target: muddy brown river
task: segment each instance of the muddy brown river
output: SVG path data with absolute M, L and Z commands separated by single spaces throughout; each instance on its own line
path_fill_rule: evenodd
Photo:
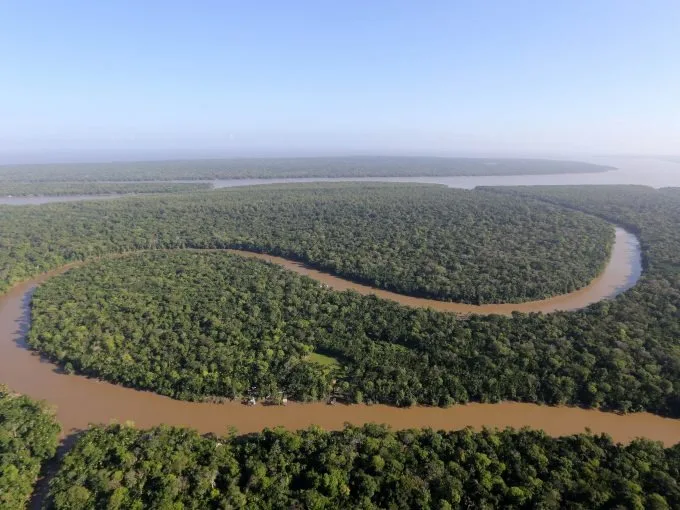
M 641 275 L 641 262 L 639 242 L 636 236 L 622 228 L 617 227 L 615 242 L 610 259 L 604 271 L 587 286 L 573 292 L 542 300 L 520 303 L 476 305 L 441 301 L 404 295 L 352 282 L 280 257 L 237 250 L 227 250 L 234 253 L 271 262 L 324 283 L 331 288 L 340 291 L 350 289 L 364 295 L 371 294 L 411 307 L 425 307 L 444 312 L 509 315 L 516 311 L 525 313 L 534 312 L 550 313 L 559 310 L 576 310 L 607 298 L 611 298 L 632 287 Z
M 185 402 L 76 375 L 65 375 L 54 365 L 27 349 L 24 340 L 30 319 L 29 303 L 33 289 L 48 278 L 67 270 L 62 268 L 16 286 L 0 298 L 0 381 L 14 390 L 45 401 L 54 406 L 65 436 L 84 429 L 88 424 L 133 421 L 138 427 L 149 427 L 163 423 L 194 428 L 201 432 L 225 433 L 229 427 L 235 427 L 241 434 L 279 425 L 295 430 L 316 424 L 328 429 L 339 429 L 347 422 L 358 424 L 369 422 L 387 423 L 395 428 L 424 427 L 453 430 L 465 427 L 528 427 L 542 429 L 554 436 L 583 432 L 587 428 L 596 433 L 607 432 L 617 441 L 626 442 L 640 436 L 661 441 L 668 445 L 680 442 L 680 421 L 645 413 L 623 415 L 568 407 L 552 407 L 521 403 L 478 404 L 474 403 L 444 409 L 418 406 L 406 409 L 380 405 L 336 405 L 291 403 L 287 406 L 263 406 L 247 407 L 237 402 L 222 404 Z M 639 249 L 634 237 L 624 231 L 617 231 L 617 241 L 611 260 L 602 276 L 591 285 L 575 293 L 555 298 L 558 304 L 548 304 L 549 300 L 523 305 L 510 305 L 513 309 L 550 311 L 559 308 L 583 306 L 628 288 L 639 275 Z M 338 289 L 351 288 L 364 293 L 370 292 L 413 306 L 429 306 L 450 311 L 479 311 L 487 314 L 487 307 L 476 308 L 402 296 L 351 283 L 304 267 L 298 264 L 267 256 L 248 254 L 280 263 L 291 269 L 318 279 Z M 495 305 L 489 312 L 507 313 L 506 305 Z M 636 259 L 638 267 L 630 266 Z

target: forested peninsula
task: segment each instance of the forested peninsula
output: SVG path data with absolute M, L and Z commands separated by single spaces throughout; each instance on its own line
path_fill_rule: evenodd
M 390 157 L 381 156 L 357 156 L 349 157 L 248 158 L 123 162 L 16 165 L 0 165 L 0 179 L 7 181 L 121 181 L 190 179 L 287 178 L 299 178 L 318 177 L 329 178 L 439 176 L 465 176 L 588 173 L 610 171 L 612 167 L 576 161 L 509 158 Z
M 538 431 L 521 430 L 436 432 L 430 429 L 393 431 L 381 426 L 348 427 L 338 432 L 326 432 L 318 428 L 294 432 L 277 429 L 247 436 L 203 437 L 190 430 L 163 427 L 147 430 L 115 425 L 93 428 L 86 432 L 67 456 L 51 485 L 50 507 L 58 510 L 170 508 L 202 509 L 245 508 L 425 509 L 506 508 L 668 509 L 680 507 L 680 445 L 665 449 L 660 444 L 638 439 L 627 446 L 615 445 L 608 437 L 583 434 L 553 439 Z
M 361 185 L 345 183 L 255 187 L 189 194 L 121 199 L 107 203 L 49 204 L 38 208 L 0 208 L 4 249 L 0 250 L 0 284 L 6 285 L 60 264 L 113 252 L 165 248 L 237 248 L 283 256 L 348 279 L 405 294 L 474 304 L 531 301 L 570 292 L 586 285 L 604 269 L 614 240 L 614 227 L 599 218 L 530 200 L 518 200 L 493 193 L 448 189 L 443 187 L 375 184 Z

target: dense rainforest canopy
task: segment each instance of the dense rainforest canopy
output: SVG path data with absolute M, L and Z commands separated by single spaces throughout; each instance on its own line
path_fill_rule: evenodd
M 531 200 L 518 200 L 493 193 L 446 189 L 438 186 L 318 184 L 306 186 L 253 187 L 183 195 L 129 198 L 107 203 L 52 204 L 38 208 L 0 208 L 3 236 L 0 242 L 0 278 L 10 283 L 62 262 L 110 252 L 151 248 L 243 248 L 291 258 L 353 280 L 404 293 L 475 304 L 528 301 L 565 293 L 587 285 L 604 267 L 615 236 L 612 226 L 597 218 Z
M 53 280 L 35 293 L 33 342 L 68 369 L 104 376 L 111 380 L 183 398 L 235 395 L 241 391 L 285 391 L 301 399 L 322 398 L 331 392 L 353 401 L 443 405 L 471 400 L 492 401 L 503 399 L 599 407 L 623 411 L 642 410 L 680 417 L 680 194 L 676 189 L 655 190 L 640 186 L 590 186 L 576 187 L 497 188 L 465 193 L 536 207 L 538 199 L 567 218 L 582 217 L 574 209 L 623 225 L 640 236 L 645 270 L 638 285 L 617 297 L 580 311 L 511 316 L 458 316 L 403 306 L 350 292 L 336 292 L 275 266 L 222 253 L 150 252 L 94 262 Z M 54 508 L 218 508 L 222 507 L 397 508 L 679 508 L 679 446 L 666 449 L 644 440 L 618 447 L 605 437 L 582 435 L 552 440 L 540 432 L 391 432 L 373 425 L 330 434 L 317 429 L 294 433 L 274 430 L 246 437 L 202 438 L 192 431 L 164 427 L 147 432 L 115 426 L 88 431 L 65 461 L 51 488 Z M 306 231 L 276 237 L 278 217 L 263 215 L 267 200 L 282 213 L 281 228 L 294 229 L 281 204 L 293 199 L 308 216 L 314 203 L 323 210 L 343 193 L 356 196 L 359 203 L 379 202 L 380 193 L 400 199 L 391 186 L 365 189 L 340 186 L 287 187 L 137 198 L 106 202 L 1 209 L 0 263 L 4 285 L 65 262 L 143 248 L 240 246 L 285 254 L 281 247 Z M 22 505 L 42 459 L 51 456 L 57 428 L 51 420 L 35 428 L 39 436 L 21 443 L 18 424 L 32 423 L 10 403 L 22 398 L 0 394 L 0 489 L 0 496 Z M 450 191 L 431 187 L 408 187 L 411 197 Z M 18 475 L 15 451 L 34 462 Z M 249 237 L 244 228 L 260 225 L 267 236 Z M 336 360 L 338 366 L 318 364 L 319 352 Z M 321 247 L 329 239 L 315 232 Z M 323 226 L 333 223 L 321 214 Z
M 311 321 L 305 332 L 305 343 L 342 361 L 344 371 L 339 386 L 349 399 L 406 405 L 416 402 L 438 405 L 474 400 L 485 401 L 512 400 L 579 405 L 626 411 L 643 410 L 680 417 L 680 282 L 678 276 L 680 241 L 676 227 L 680 222 L 680 198 L 647 187 L 621 187 L 497 189 L 483 195 L 524 193 L 552 199 L 549 194 L 559 193 L 563 202 L 620 223 L 640 234 L 646 271 L 638 285 L 611 301 L 602 302 L 582 311 L 536 315 L 456 317 L 452 315 L 405 308 L 390 302 L 348 293 L 324 292 L 319 288 L 305 299 L 334 301 L 338 307 L 316 313 L 312 306 L 302 310 Z M 17 278 L 73 259 L 138 247 L 207 246 L 229 245 L 217 235 L 216 225 L 230 225 L 225 220 L 202 213 L 211 210 L 210 192 L 169 198 L 124 199 L 114 202 L 4 209 L 5 249 L 1 251 L 6 278 Z M 82 350 L 88 335 L 59 340 L 57 329 L 72 329 L 76 324 L 54 322 L 35 332 L 53 334 L 52 338 L 33 336 L 35 345 L 78 370 L 87 371 L 93 362 L 101 363 L 98 373 L 108 373 L 107 377 L 184 398 L 199 398 L 214 392 L 209 376 L 214 360 L 209 354 L 198 362 L 193 356 L 177 372 L 193 381 L 183 393 L 166 378 L 152 375 L 162 368 L 162 358 L 129 369 L 129 376 L 102 363 L 106 352 Z M 257 197 L 270 202 L 326 192 L 332 196 L 347 190 L 283 188 L 253 189 L 243 193 L 227 193 L 221 202 L 232 205 L 259 214 Z M 75 288 L 62 295 L 55 294 L 37 304 L 47 311 L 50 301 L 69 301 Z M 450 191 L 431 187 L 408 187 L 413 196 Z M 533 198 L 507 196 L 508 201 L 532 204 Z M 88 325 L 100 319 L 81 317 Z M 371 187 L 363 192 L 380 195 Z M 162 319 L 152 316 L 149 323 Z M 64 278 L 76 278 L 79 272 Z
M 135 182 L 32 182 L 19 182 L 5 181 L 0 183 L 0 196 L 44 196 L 67 195 L 92 195 L 115 194 L 148 193 L 173 193 L 204 190 L 212 188 L 210 183 Z
M 14 394 L 0 384 L 0 509 L 23 509 L 27 503 L 40 470 L 42 462 L 50 458 L 55 454 L 57 443 L 57 435 L 60 429 L 49 410 L 42 404 L 25 397 Z
M 341 360 L 344 368 L 340 389 L 351 399 L 407 405 L 414 402 L 441 405 L 469 400 L 494 401 L 504 399 L 555 404 L 564 403 L 626 411 L 645 410 L 672 416 L 680 416 L 680 283 L 678 275 L 680 248 L 677 226 L 680 222 L 680 199 L 672 193 L 646 187 L 603 187 L 499 189 L 478 193 L 485 198 L 503 193 L 510 203 L 534 204 L 532 196 L 558 201 L 625 225 L 640 235 L 645 265 L 643 277 L 633 289 L 582 311 L 535 315 L 457 317 L 425 310 L 414 310 L 369 297 L 363 298 L 350 293 L 325 292 L 322 299 L 339 302 L 338 307 L 314 316 L 311 306 L 303 312 L 327 326 L 324 334 L 306 343 Z M 236 244 L 253 244 L 230 229 L 238 215 L 208 215 L 204 211 L 219 211 L 209 199 L 212 192 L 182 196 L 127 199 L 111 202 L 0 209 L 6 234 L 2 236 L 5 279 L 17 278 L 70 260 L 118 250 L 191 245 L 209 247 L 229 245 L 228 239 L 237 239 Z M 401 187 L 352 188 L 332 187 L 256 189 L 214 194 L 222 203 L 247 212 L 250 225 L 262 225 L 263 231 L 274 232 L 269 224 L 278 220 L 274 217 L 261 218 L 260 202 L 305 204 L 304 197 L 351 195 L 394 196 Z M 186 398 L 198 398 L 213 391 L 206 382 L 212 370 L 209 356 L 197 364 L 188 359 L 182 376 L 196 380 L 185 395 L 172 388 L 162 391 Z M 72 341 L 71 351 L 54 351 L 53 356 L 66 362 L 65 353 L 69 352 L 74 369 L 86 370 L 83 361 L 101 360 L 103 353 L 78 350 L 78 342 Z M 156 388 L 167 387 L 168 381 L 143 370 L 133 371 L 131 384 Z M 406 187 L 413 198 L 452 191 L 429 187 Z M 57 343 L 68 344 L 69 340 L 57 340 L 42 338 L 44 351 Z M 48 332 L 73 325 L 56 323 L 42 328 Z M 312 322 L 305 333 L 311 339 L 316 328 Z
M 28 340 L 30 344 L 73 370 L 99 376 L 109 380 L 185 399 L 209 396 L 235 397 L 253 393 L 259 396 L 277 395 L 279 391 L 301 400 L 322 398 L 330 393 L 332 376 L 331 370 L 311 361 L 309 356 L 317 345 L 326 325 L 318 322 L 336 305 L 329 300 L 330 291 L 321 290 L 318 283 L 270 264 L 222 253 L 151 253 L 94 263 L 52 279 L 38 289 L 32 300 L 32 326 Z M 325 334 L 340 342 L 338 335 Z
M 192 430 L 161 427 L 145 431 L 116 425 L 92 428 L 82 436 L 66 458 L 51 485 L 51 507 L 58 510 L 114 509 L 206 509 L 240 508 L 255 509 L 290 508 L 325 509 L 489 509 L 496 508 L 587 509 L 667 509 L 680 507 L 680 445 L 665 449 L 661 444 L 638 439 L 627 446 L 615 445 L 608 437 L 584 434 L 552 439 L 541 432 L 525 430 L 436 432 L 432 430 L 405 430 L 394 432 L 381 426 L 348 427 L 339 432 L 326 432 L 316 427 L 294 433 L 278 429 L 241 437 L 202 437 Z
M 299 400 L 319 400 L 332 394 L 354 402 L 377 402 L 400 405 L 423 404 L 443 406 L 470 401 L 514 400 L 627 410 L 651 409 L 666 414 L 677 412 L 673 404 L 675 380 L 662 376 L 662 361 L 646 356 L 644 364 L 637 364 L 625 352 L 621 323 L 589 325 L 589 312 L 582 312 L 579 320 L 572 314 L 461 317 L 425 309 L 413 309 L 371 296 L 330 290 L 310 279 L 272 264 L 217 252 L 152 252 L 88 264 L 48 281 L 34 292 L 29 344 L 70 370 L 184 399 L 273 395 L 280 392 Z M 331 371 L 309 359 L 313 351 L 337 358 L 343 369 Z M 615 335 L 616 342 L 607 341 L 608 335 Z M 610 369 L 599 368 L 604 361 Z
M 198 179 L 346 177 L 512 175 L 602 172 L 613 169 L 606 166 L 574 161 L 535 159 L 406 157 L 357 156 L 350 157 L 250 158 L 155 161 L 131 162 L 64 164 L 0 165 L 0 179 L 20 181 L 96 181 Z

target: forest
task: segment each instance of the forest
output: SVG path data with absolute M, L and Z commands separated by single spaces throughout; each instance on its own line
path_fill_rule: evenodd
M 470 401 L 494 402 L 504 400 L 576 405 L 628 412 L 644 410 L 668 416 L 680 417 L 680 277 L 680 240 L 676 229 L 680 219 L 680 197 L 646 187 L 593 187 L 485 190 L 483 197 L 503 194 L 510 201 L 532 205 L 534 199 L 523 196 L 529 193 L 557 202 L 557 194 L 568 207 L 578 207 L 625 226 L 640 235 L 645 269 L 637 285 L 623 294 L 580 311 L 530 315 L 458 317 L 428 310 L 406 308 L 387 301 L 317 288 L 305 298 L 319 309 L 320 300 L 332 302 L 336 307 L 316 313 L 313 305 L 304 309 L 305 316 L 319 321 L 320 327 L 311 322 L 305 331 L 306 344 L 343 362 L 339 389 L 350 401 L 379 402 L 397 405 L 423 404 L 442 405 Z M 229 244 L 216 236 L 215 224 L 224 220 L 213 215 L 212 222 L 198 212 L 211 208 L 211 201 L 173 197 L 165 199 L 129 199 L 103 204 L 56 205 L 5 211 L 3 242 L 14 248 L 1 250 L 6 266 L 16 271 L 22 260 L 26 273 L 53 267 L 69 259 L 92 257 L 115 250 L 190 246 L 217 247 Z M 150 362 L 162 368 L 163 358 L 123 369 L 101 365 L 96 372 L 114 380 L 183 398 L 200 399 L 215 391 L 209 376 L 214 358 L 209 354 L 197 361 L 191 354 L 182 375 L 193 380 L 186 391 L 145 369 Z M 90 365 L 106 359 L 106 350 L 86 352 L 75 338 L 100 343 L 86 334 L 72 338 L 40 337 L 40 333 L 56 333 L 57 328 L 73 329 L 75 324 L 56 321 L 32 332 L 34 345 L 65 365 L 69 361 L 74 370 L 91 370 Z M 48 295 L 49 289 L 58 289 L 62 281 L 97 272 L 95 265 L 54 280 L 36 293 L 36 314 L 49 311 L 49 301 L 66 302 L 91 286 L 94 293 L 96 282 Z M 309 193 L 309 189 L 279 187 L 253 190 L 243 194 L 226 194 L 232 207 L 239 196 L 251 198 L 256 212 L 258 194 L 276 204 L 276 197 L 291 198 Z M 408 187 L 413 195 L 452 191 L 428 187 Z M 139 350 L 130 337 L 125 343 L 132 355 Z M 80 317 L 89 325 L 99 317 Z M 153 243 L 148 242 L 151 231 L 157 233 Z M 148 317 L 149 325 L 161 317 Z M 521 200 L 512 197 L 523 192 Z
M 203 437 L 191 430 L 163 426 L 146 431 L 120 425 L 90 428 L 68 453 L 50 487 L 50 507 L 57 510 L 116 509 L 213 509 L 236 508 L 259 509 L 286 508 L 329 509 L 511 509 L 667 509 L 680 507 L 680 445 L 664 449 L 661 444 L 638 439 L 626 446 L 615 444 L 608 437 L 586 434 L 552 438 L 537 430 L 498 430 L 442 432 L 429 429 L 392 431 L 380 425 L 348 426 L 342 431 L 330 432 L 314 427 L 294 433 L 277 428 L 246 436 Z
M 476 401 L 512 400 L 591 407 L 626 412 L 643 410 L 680 418 L 680 192 L 637 186 L 522 187 L 460 192 L 433 187 L 314 185 L 129 198 L 103 203 L 55 204 L 38 207 L 1 208 L 0 264 L 4 286 L 69 261 L 88 259 L 91 263 L 50 280 L 33 295 L 31 342 L 65 368 L 184 399 L 201 399 L 280 390 L 299 400 L 322 399 L 332 394 L 351 402 L 440 405 Z M 669 448 L 640 439 L 627 446 L 614 445 L 608 437 L 585 434 L 555 439 L 536 431 L 390 431 L 375 425 L 329 433 L 315 428 L 298 432 L 276 430 L 248 436 L 202 437 L 192 431 L 162 427 L 147 431 L 116 425 L 92 428 L 82 436 L 50 486 L 53 508 L 305 508 L 679 508 L 680 446 Z M 128 252 L 142 249 L 248 247 L 271 252 L 310 236 L 326 248 L 335 221 L 318 211 L 332 211 L 356 202 L 353 215 L 411 196 L 402 207 L 445 210 L 449 198 L 527 207 L 531 211 L 559 211 L 559 235 L 578 227 L 604 225 L 604 240 L 612 228 L 607 223 L 585 221 L 593 216 L 624 226 L 640 237 L 645 269 L 637 286 L 614 298 L 575 312 L 502 316 L 462 316 L 409 308 L 373 297 L 334 291 L 274 265 L 217 252 Z M 0 390 L 0 497 L 21 509 L 42 461 L 53 454 L 58 427 L 43 406 Z M 317 218 L 318 231 L 292 220 L 294 209 Z M 399 222 L 393 219 L 379 225 L 396 233 Z M 270 235 L 275 221 L 281 237 Z M 93 260 L 110 253 L 126 256 Z M 267 204 L 279 215 L 266 215 Z M 318 362 L 336 359 L 337 366 Z M 358 246 L 370 246 L 368 236 Z
M 148 180 L 201 179 L 341 177 L 458 176 L 587 173 L 609 171 L 611 167 L 575 161 L 536 159 L 405 157 L 379 157 L 358 156 L 350 157 L 260 158 L 211 159 L 132 162 L 16 165 L 0 165 L 0 180 L 7 181 L 123 181 Z
M 68 195 L 96 195 L 119 194 L 155 193 L 176 193 L 193 191 L 206 190 L 212 187 L 210 183 L 136 182 L 19 182 L 5 181 L 0 183 L 0 196 L 45 196 Z
M 474 304 L 529 301 L 566 293 L 587 285 L 604 269 L 614 240 L 614 227 L 599 218 L 530 200 L 519 200 L 493 193 L 449 189 L 438 186 L 367 184 L 312 184 L 242 188 L 178 195 L 124 198 L 106 203 L 49 204 L 36 208 L 0 207 L 3 237 L 0 241 L 0 285 L 12 283 L 59 264 L 114 252 L 160 248 L 238 248 L 284 256 L 343 277 L 405 294 Z
M 315 281 L 272 264 L 223 253 L 151 252 L 95 262 L 50 279 L 35 291 L 32 301 L 32 325 L 27 342 L 68 370 L 187 400 L 254 397 L 262 398 L 280 392 L 299 401 L 318 400 L 332 396 L 350 402 L 384 403 L 401 406 L 417 404 L 444 406 L 471 401 L 494 402 L 505 400 L 577 405 L 628 411 L 648 409 L 667 414 L 677 413 L 677 375 L 663 377 L 663 359 L 630 356 L 621 324 L 587 325 L 588 313 L 575 324 L 568 323 L 571 313 L 521 315 L 511 317 L 459 316 L 426 309 L 413 309 L 371 296 L 329 290 Z M 343 369 L 330 371 L 307 357 L 314 351 L 337 359 Z M 606 340 L 611 333 L 618 336 L 615 344 Z M 633 362 L 644 358 L 643 366 Z
M 55 455 L 57 444 L 57 436 L 60 429 L 51 412 L 44 404 L 36 402 L 24 396 L 14 394 L 7 387 L 0 385 L 0 509 L 20 509 L 24 508 L 33 490 L 33 486 L 38 476 L 42 463 Z
M 281 393 L 298 400 L 316 400 L 330 394 L 333 371 L 310 360 L 323 326 L 319 322 L 334 306 L 317 283 L 270 264 L 221 253 L 150 253 L 93 263 L 51 280 L 37 290 L 32 301 L 32 326 L 28 340 L 29 344 L 64 365 L 68 372 L 78 372 L 184 399 L 197 399 L 214 396 L 232 398 L 249 395 L 264 397 Z M 304 310 L 313 305 L 318 314 L 306 314 Z

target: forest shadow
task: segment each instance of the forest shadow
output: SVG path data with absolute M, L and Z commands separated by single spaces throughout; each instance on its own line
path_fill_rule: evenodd
M 46 507 L 47 502 L 48 504 L 49 486 L 50 482 L 57 473 L 63 458 L 75 444 L 79 438 L 85 434 L 86 430 L 79 429 L 70 431 L 68 435 L 61 440 L 57 448 L 56 453 L 51 459 L 43 463 L 41 470 L 26 508 L 29 510 L 40 510 Z
M 21 300 L 21 314 L 19 318 L 15 320 L 16 328 L 13 339 L 14 342 L 18 347 L 27 351 L 33 356 L 39 358 L 40 363 L 49 364 L 55 373 L 69 375 L 64 369 L 59 362 L 52 360 L 40 352 L 35 350 L 28 344 L 27 339 L 31 326 L 31 304 L 32 298 L 37 286 L 34 286 L 26 291 Z

